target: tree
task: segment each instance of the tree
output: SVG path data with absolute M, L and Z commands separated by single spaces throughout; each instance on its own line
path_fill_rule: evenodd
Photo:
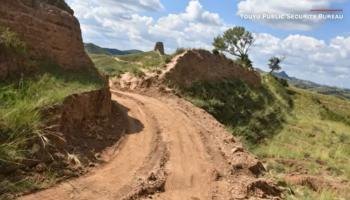
M 269 60 L 269 63 L 268 63 L 270 70 L 271 68 L 270 74 L 274 72 L 274 71 L 278 71 L 282 69 L 281 68 L 280 64 L 283 60 L 283 58 L 281 58 L 274 56 L 275 57 L 271 57 Z
M 213 45 L 215 49 L 222 52 L 226 52 L 238 57 L 238 60 L 242 62 L 248 62 L 244 65 L 250 68 L 252 64 L 248 56 L 248 52 L 251 46 L 254 42 L 254 39 L 252 34 L 243 27 L 235 27 L 229 29 L 225 31 L 223 35 L 220 35 L 214 38 Z

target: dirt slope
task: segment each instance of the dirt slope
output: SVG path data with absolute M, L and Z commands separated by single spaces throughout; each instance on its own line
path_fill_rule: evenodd
M 227 200 L 232 199 L 271 199 L 278 198 L 279 192 L 272 184 L 265 180 L 256 177 L 264 170 L 261 163 L 244 150 L 238 142 L 224 130 L 223 126 L 204 111 L 179 98 L 170 96 L 147 97 L 142 95 L 118 91 L 113 91 L 113 99 L 117 101 L 122 105 L 129 116 L 129 128 L 128 133 L 120 143 L 104 152 L 102 156 L 106 163 L 84 176 L 61 184 L 53 188 L 30 195 L 22 197 L 23 200 L 34 200 L 39 199 L 54 200 L 67 199 L 84 200 L 101 199 L 105 200 L 126 199 L 200 200 L 211 199 Z

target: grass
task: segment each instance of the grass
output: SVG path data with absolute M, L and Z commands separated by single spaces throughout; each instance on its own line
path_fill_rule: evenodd
M 329 190 L 323 190 L 317 193 L 307 188 L 299 187 L 293 187 L 294 195 L 289 195 L 284 199 L 289 200 L 341 200 L 337 195 L 337 194 Z
M 275 136 L 265 143 L 252 148 L 253 152 L 266 162 L 271 171 L 277 175 L 306 171 L 308 174 L 318 176 L 326 176 L 336 180 L 350 180 L 350 126 L 349 122 L 350 112 L 350 102 L 340 99 L 336 97 L 323 95 L 299 89 L 293 89 L 296 93 L 294 97 L 295 106 L 286 121 L 281 131 Z M 339 194 L 327 191 L 323 193 L 310 192 L 306 197 L 295 199 L 331 199 L 350 198 L 344 194 Z M 292 166 L 278 162 L 278 160 L 288 160 L 294 164 Z M 350 189 L 346 192 L 350 195 Z
M 67 72 L 59 70 L 58 66 L 47 64 L 44 67 L 51 69 L 31 78 L 23 78 L 15 82 L 0 83 L 0 102 L 2 102 L 0 106 L 0 134 L 0 165 L 7 162 L 14 162 L 19 159 L 24 157 L 27 151 L 24 149 L 20 150 L 28 139 L 35 137 L 41 134 L 41 130 L 44 126 L 44 122 L 40 112 L 45 109 L 55 104 L 61 103 L 65 97 L 71 94 L 76 93 L 93 90 L 102 87 L 102 81 L 94 75 L 88 72 Z
M 133 63 L 120 61 L 117 60 L 113 57 L 108 55 L 102 54 L 90 54 L 90 56 L 96 66 L 100 72 L 108 75 L 112 77 L 117 76 L 117 77 L 124 73 L 129 72 L 138 76 L 140 76 L 144 73 L 141 70 L 139 65 Z
M 43 116 L 42 112 L 51 106 L 62 103 L 65 97 L 74 93 L 78 93 L 97 89 L 102 87 L 103 83 L 94 71 L 67 72 L 60 69 L 59 66 L 49 63 L 44 63 L 39 67 L 42 71 L 31 77 L 23 77 L 18 80 L 11 80 L 0 83 L 0 169 L 14 168 L 15 169 L 21 167 L 21 162 L 25 159 L 31 158 L 34 148 L 31 141 L 41 139 L 44 143 L 45 135 L 45 126 L 47 117 Z M 1 188 L 8 192 L 20 190 L 26 188 L 31 188 L 30 180 L 14 180 L 5 179 L 0 181 Z
M 200 82 L 194 83 L 192 87 L 179 89 L 181 94 L 196 105 L 206 110 L 229 128 L 233 132 L 244 140 L 247 145 L 253 145 L 261 142 L 271 137 L 279 131 L 284 121 L 284 114 L 292 105 L 290 98 L 281 84 L 274 78 L 269 76 L 265 76 L 263 85 L 261 87 L 257 88 L 252 87 L 239 80 L 227 80 L 212 82 Z
M 164 67 L 166 63 L 170 61 L 170 56 L 164 55 L 160 55 L 159 53 L 151 51 L 151 52 L 138 53 L 125 55 L 114 57 L 109 55 L 103 54 L 90 54 L 91 59 L 92 59 L 99 71 L 112 77 L 116 76 L 118 77 L 122 74 L 129 72 L 137 76 L 142 76 L 145 70 L 158 70 Z
M 18 35 L 14 32 L 10 31 L 10 29 L 2 26 L 0 26 L 0 49 L 4 51 L 5 52 L 9 52 L 19 54 L 21 55 L 25 53 L 27 48 L 25 43 L 19 39 Z
M 295 89 L 296 93 L 295 98 L 295 107 L 283 129 L 274 137 L 266 143 L 255 148 L 254 153 L 267 160 L 282 159 L 290 159 L 303 162 L 303 167 L 308 170 L 309 174 L 318 175 L 325 173 L 331 176 L 343 179 L 350 180 L 350 128 L 348 120 L 350 115 L 350 102 L 339 99 L 335 97 L 327 96 L 308 92 L 303 90 Z M 287 172 L 291 172 L 296 169 L 291 169 L 285 166 Z

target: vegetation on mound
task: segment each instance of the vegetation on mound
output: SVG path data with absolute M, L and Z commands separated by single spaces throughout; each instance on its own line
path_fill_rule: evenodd
M 124 73 L 129 72 L 137 76 L 142 76 L 144 70 L 148 70 L 152 71 L 160 69 L 165 66 L 166 63 L 170 61 L 170 56 L 165 55 L 161 55 L 156 52 L 153 51 L 149 52 L 141 53 L 125 55 L 114 57 L 109 55 L 101 54 L 91 54 L 89 55 L 100 72 L 106 74 L 110 76 L 119 76 Z
M 18 35 L 14 32 L 10 31 L 10 29 L 2 26 L 0 26 L 0 49 L 4 51 L 9 52 L 20 54 L 24 54 L 26 51 L 26 44 L 22 41 L 19 39 Z
M 228 127 L 232 132 L 241 137 L 250 145 L 260 143 L 264 140 L 276 134 L 282 128 L 285 112 L 293 106 L 290 96 L 277 79 L 271 76 L 265 76 L 263 85 L 257 89 L 239 80 L 227 80 L 212 82 L 198 82 L 188 89 L 184 88 L 180 90 L 180 93 L 196 105 L 206 110 L 210 113 L 217 119 Z
M 45 140 L 46 130 L 46 121 L 47 117 L 42 116 L 42 112 L 54 105 L 60 103 L 69 95 L 101 88 L 104 83 L 95 71 L 87 72 L 89 71 L 71 72 L 64 71 L 58 66 L 48 62 L 40 64 L 41 72 L 31 77 L 23 77 L 19 80 L 10 80 L 0 83 L 0 168 L 3 172 L 7 169 L 15 169 L 22 166 L 22 161 L 30 159 L 34 149 L 29 145 L 31 141 L 38 139 L 44 143 L 48 141 Z M 32 180 L 12 180 L 3 177 L 0 181 L 0 198 L 3 193 L 21 192 L 28 189 L 32 189 L 37 187 Z

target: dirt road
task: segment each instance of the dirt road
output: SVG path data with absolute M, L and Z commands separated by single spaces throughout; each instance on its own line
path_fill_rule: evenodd
M 24 200 L 35 200 L 39 199 L 52 200 L 66 200 L 70 199 L 79 200 L 159 199 L 164 200 L 197 200 L 218 199 L 222 200 L 235 199 L 271 199 L 280 193 L 267 180 L 256 178 L 263 169 L 260 163 L 242 148 L 240 143 L 236 142 L 234 138 L 227 133 L 221 124 L 204 111 L 179 98 L 166 96 L 150 97 L 138 94 L 117 91 L 113 91 L 113 99 L 126 108 L 129 118 L 128 133 L 119 144 L 112 148 L 106 150 L 103 156 L 108 162 L 102 166 L 98 167 L 88 174 L 79 178 L 60 184 L 53 188 L 20 198 Z

